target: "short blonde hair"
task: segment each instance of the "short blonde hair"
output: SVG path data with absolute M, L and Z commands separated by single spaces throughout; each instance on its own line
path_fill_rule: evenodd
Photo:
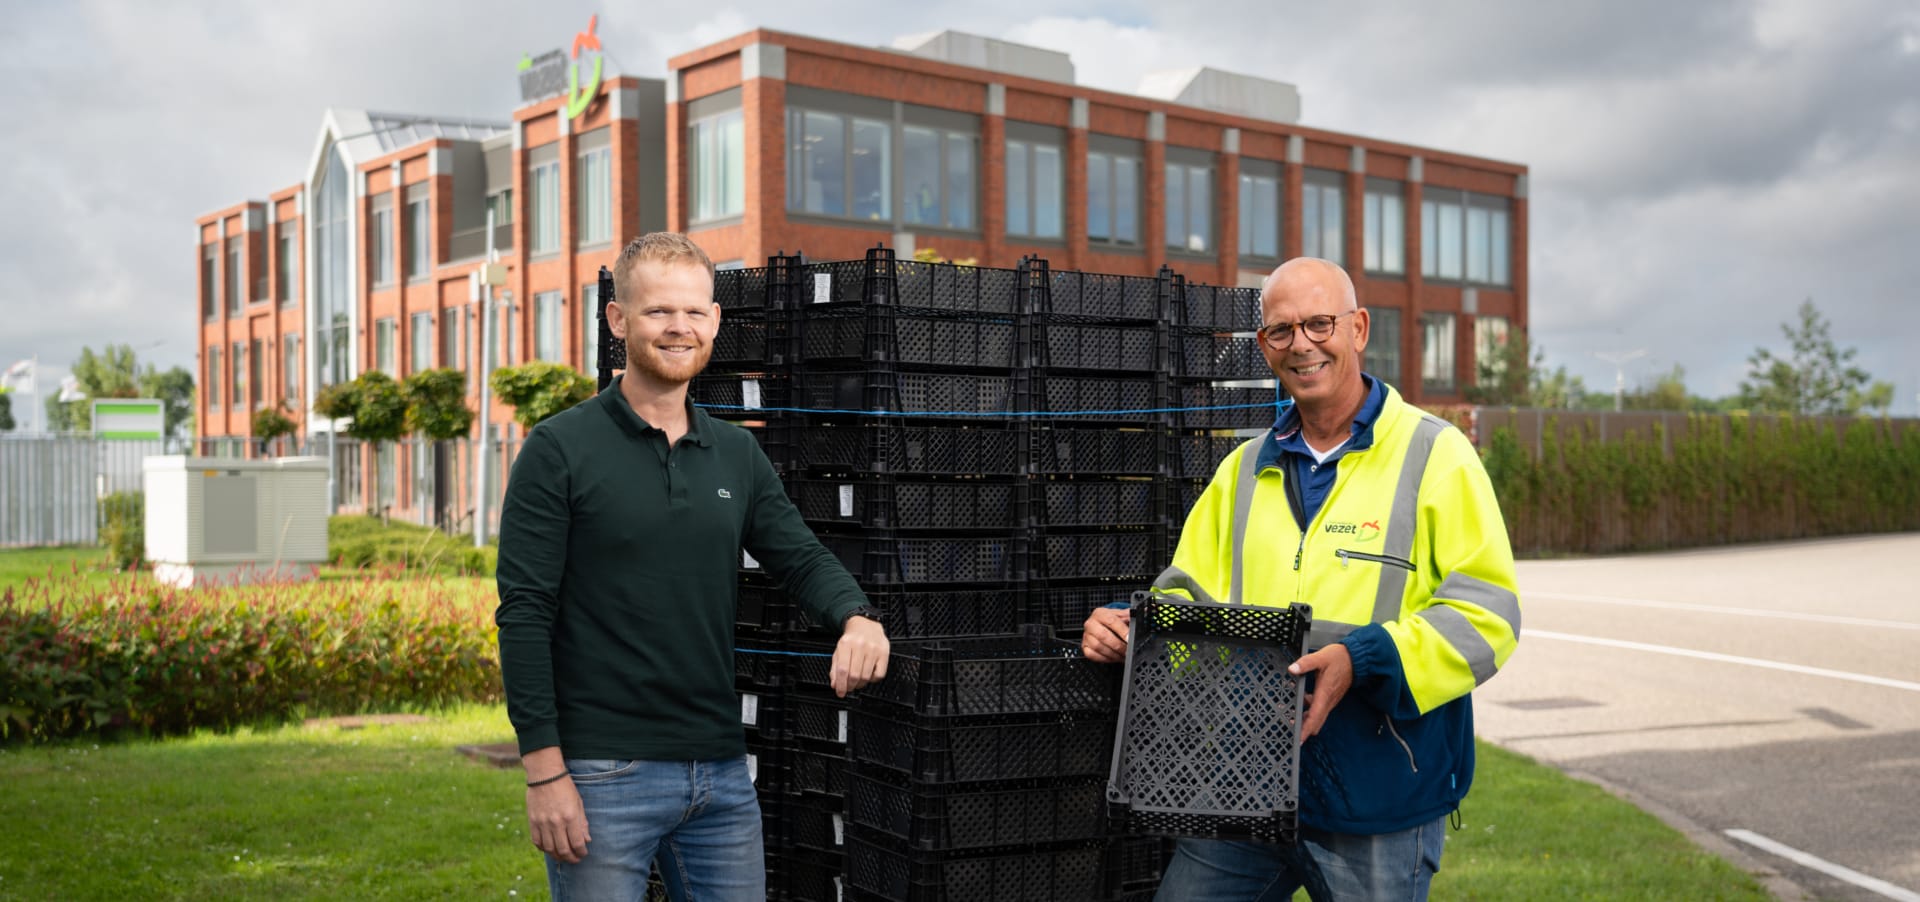
M 639 264 L 646 262 L 699 265 L 712 281 L 714 266 L 707 254 L 684 234 L 663 231 L 644 234 L 630 241 L 622 251 L 613 269 L 617 301 L 630 302 L 634 300 L 633 277 Z

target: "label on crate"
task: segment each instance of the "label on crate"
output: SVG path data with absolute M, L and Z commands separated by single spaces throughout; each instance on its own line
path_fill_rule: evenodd
M 837 712 L 838 718 L 837 741 L 843 743 L 848 742 L 848 711 L 842 710 Z
M 760 566 L 756 559 L 744 549 L 742 549 L 741 556 L 743 569 L 759 569 Z
M 835 876 L 833 879 L 835 902 L 841 902 L 844 898 L 844 889 L 841 877 Z
M 836 847 L 844 845 L 844 822 L 842 816 L 837 813 L 831 814 L 831 820 L 834 838 L 833 842 Z
M 762 405 L 761 389 L 757 380 L 748 379 L 742 381 L 742 406 L 747 409 L 759 409 Z
M 756 694 L 743 694 L 741 698 L 741 721 L 744 725 L 757 726 L 757 715 L 758 699 Z
M 750 753 L 745 757 L 751 783 L 757 783 L 757 755 Z
M 854 517 L 854 487 L 849 483 L 838 486 L 840 515 L 849 518 Z
M 813 275 L 814 287 L 813 303 L 822 303 L 831 300 L 832 294 L 832 273 L 820 272 Z

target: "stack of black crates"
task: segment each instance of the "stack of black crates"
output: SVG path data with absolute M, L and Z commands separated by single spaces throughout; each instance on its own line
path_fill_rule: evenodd
M 1258 291 L 1189 284 L 1165 267 L 1154 278 L 1057 271 L 1035 258 L 1010 269 L 898 260 L 883 246 L 856 261 L 818 263 L 776 254 L 765 267 L 717 272 L 714 291 L 723 313 L 712 359 L 690 394 L 711 415 L 754 431 L 803 517 L 858 581 L 896 644 L 893 676 L 847 703 L 827 687 L 833 634 L 815 627 L 750 557 L 743 558 L 736 632 L 736 686 L 764 815 L 770 897 L 798 902 L 852 898 L 1118 900 L 1150 897 L 1168 848 L 1160 839 L 1103 836 L 1101 785 L 1110 759 L 1119 670 L 1080 662 L 1073 637 L 1090 611 L 1144 588 L 1167 563 L 1186 511 L 1215 464 L 1249 432 L 1273 422 L 1275 391 L 1252 332 L 1259 322 Z M 1020 683 L 994 685 L 992 700 L 954 672 L 993 673 L 1004 657 Z M 602 328 L 601 360 L 624 364 L 624 350 Z M 1101 692 L 1072 691 L 1091 675 L 1103 680 Z

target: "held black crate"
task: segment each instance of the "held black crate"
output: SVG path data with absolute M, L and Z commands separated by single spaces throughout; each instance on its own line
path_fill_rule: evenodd
M 797 362 L 810 368 L 830 364 L 849 365 L 904 366 L 934 370 L 965 368 L 1006 370 L 1025 365 L 1026 349 L 1019 340 L 1021 328 L 1011 317 L 987 318 L 929 311 L 921 312 L 874 305 L 855 307 L 801 308 Z
M 895 774 L 895 782 L 909 779 L 917 785 L 961 784 L 1020 779 L 1080 778 L 1104 774 L 1110 765 L 1114 718 L 1111 712 L 1080 712 L 1061 715 L 1013 715 L 994 717 L 930 717 L 878 710 L 881 706 L 855 705 L 850 716 L 849 745 L 852 758 L 866 772 L 887 771 Z
M 1302 679 L 1288 674 L 1287 667 L 1302 654 L 1311 619 L 1307 605 L 1272 608 L 1188 602 L 1150 596 L 1133 606 L 1124 688 L 1107 795 L 1113 822 L 1140 833 L 1292 843 L 1296 838 L 1299 789 L 1299 731 L 1302 714 Z
M 1103 833 L 1102 782 L 1097 779 L 1034 781 L 1012 784 L 927 786 L 895 783 L 855 771 L 848 781 L 847 820 L 854 825 L 882 833 L 911 849 L 940 852 L 1018 845 L 1097 840 Z
M 1009 481 L 989 482 L 978 480 L 934 482 L 904 482 L 888 477 L 829 479 L 799 477 L 787 479 L 788 492 L 805 519 L 819 523 L 874 528 L 922 529 L 988 529 L 1003 530 L 1025 526 L 1028 519 L 1026 484 Z
M 1099 902 L 1103 846 L 1094 842 L 1047 847 L 1026 847 L 962 853 L 936 853 L 906 849 L 887 836 L 850 827 L 847 839 L 848 881 L 858 892 L 848 895 L 853 899 L 883 899 L 892 902 Z
M 1002 423 L 985 423 L 974 426 L 935 426 L 901 422 L 887 422 L 862 425 L 807 423 L 804 428 L 786 430 L 778 439 L 788 445 L 785 454 L 795 469 L 813 472 L 955 476 L 1014 476 L 1022 474 L 1026 436 L 1022 429 Z
M 1110 669 L 1081 658 L 1078 644 L 1055 637 L 1044 627 L 1026 624 L 1019 633 L 1009 635 L 893 644 L 886 678 L 863 689 L 857 696 L 859 706 L 885 705 L 925 716 L 996 715 L 1085 711 L 1112 712 L 1117 688 Z

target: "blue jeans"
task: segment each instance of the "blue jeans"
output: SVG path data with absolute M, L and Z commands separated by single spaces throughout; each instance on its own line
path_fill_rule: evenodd
M 551 892 L 555 901 L 643 900 L 651 866 L 658 855 L 663 881 L 674 899 L 686 902 L 762 902 L 766 899 L 762 820 L 744 757 L 714 761 L 670 761 L 567 759 L 565 764 L 581 796 L 591 840 L 579 864 L 568 864 L 550 856 L 546 859 Z
M 1399 832 L 1379 835 L 1349 835 L 1302 828 L 1300 843 L 1291 847 L 1259 843 L 1181 838 L 1156 895 L 1156 902 L 1284 902 L 1303 887 L 1315 902 L 1355 902 L 1425 900 L 1443 851 L 1447 818 Z

